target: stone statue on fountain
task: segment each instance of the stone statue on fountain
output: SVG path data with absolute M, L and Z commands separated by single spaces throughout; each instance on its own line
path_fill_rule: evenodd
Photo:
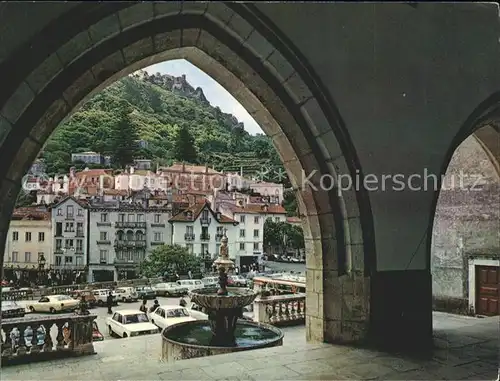
M 219 285 L 220 287 L 216 294 L 223 296 L 228 294 L 227 288 L 228 280 L 228 274 L 232 272 L 234 268 L 234 262 L 229 258 L 228 247 L 227 229 L 224 229 L 224 233 L 222 238 L 220 247 L 219 256 L 214 262 L 214 264 L 217 268 L 219 272 Z

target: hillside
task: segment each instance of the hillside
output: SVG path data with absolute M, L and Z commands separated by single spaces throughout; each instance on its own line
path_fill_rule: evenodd
M 256 173 L 263 165 L 270 165 L 277 168 L 282 167 L 279 158 L 270 140 L 264 135 L 252 136 L 244 129 L 244 125 L 231 114 L 225 113 L 218 107 L 212 106 L 206 98 L 202 89 L 191 86 L 185 76 L 179 77 L 157 74 L 151 75 L 142 71 L 119 80 L 91 99 L 67 120 L 57 128 L 44 148 L 42 155 L 46 162 L 49 173 L 67 171 L 71 164 L 71 153 L 86 151 L 93 151 L 105 154 L 110 154 L 111 129 L 119 122 L 119 111 L 126 107 L 131 111 L 130 118 L 137 131 L 139 138 L 147 142 L 147 148 L 141 150 L 139 154 L 140 158 L 148 158 L 164 165 L 176 160 L 172 149 L 178 130 L 186 126 L 194 138 L 199 164 L 209 164 L 218 170 L 237 171 L 242 167 L 245 174 L 250 175 Z M 278 180 L 271 177 L 266 180 Z

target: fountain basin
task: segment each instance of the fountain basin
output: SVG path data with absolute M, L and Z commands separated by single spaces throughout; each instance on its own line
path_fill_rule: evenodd
M 236 340 L 236 346 L 228 347 L 211 346 L 212 332 L 208 321 L 199 320 L 199 321 L 184 322 L 167 327 L 162 331 L 162 360 L 169 362 L 180 360 L 244 351 L 279 346 L 283 345 L 283 334 L 281 330 L 270 325 L 239 320 L 236 324 L 235 334 Z
M 252 304 L 258 294 L 258 293 L 248 288 L 228 287 L 228 295 L 217 295 L 217 288 L 205 288 L 192 290 L 189 294 L 191 301 L 205 308 L 214 310 L 240 308 Z

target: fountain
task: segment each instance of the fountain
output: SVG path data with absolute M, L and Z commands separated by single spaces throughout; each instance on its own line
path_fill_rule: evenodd
M 234 268 L 234 262 L 229 258 L 227 245 L 228 241 L 225 230 L 221 242 L 219 257 L 214 262 L 219 272 L 219 288 L 207 288 L 194 290 L 190 292 L 191 301 L 206 309 L 208 316 L 208 321 L 199 320 L 181 323 L 165 328 L 162 334 L 163 341 L 162 352 L 162 360 L 172 361 L 235 352 L 283 345 L 283 333 L 278 329 L 270 325 L 240 320 L 243 316 L 243 307 L 252 303 L 258 294 L 251 289 L 243 288 L 228 287 L 228 276 Z

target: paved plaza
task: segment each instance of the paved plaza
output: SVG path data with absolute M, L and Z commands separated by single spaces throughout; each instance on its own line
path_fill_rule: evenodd
M 368 350 L 344 346 L 323 344 L 306 344 L 304 327 L 284 328 L 285 336 L 284 345 L 280 347 L 180 361 L 172 364 L 161 362 L 161 339 L 158 335 L 120 340 L 108 340 L 94 344 L 97 354 L 93 356 L 27 364 L 2 368 L 2 380 L 180 380 L 377 380 L 495 380 L 498 374 L 499 354 L 499 317 L 482 319 L 434 313 L 436 348 L 431 359 L 415 359 Z

